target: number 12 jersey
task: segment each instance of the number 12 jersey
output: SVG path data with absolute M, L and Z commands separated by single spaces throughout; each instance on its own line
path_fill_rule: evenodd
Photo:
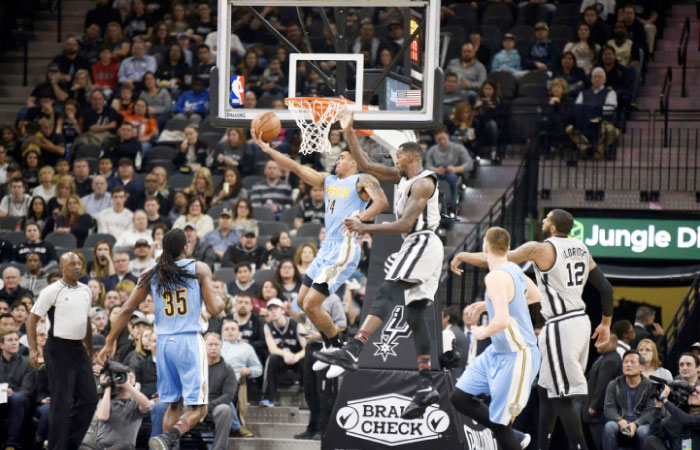
M 589 274 L 590 253 L 587 247 L 583 242 L 575 238 L 556 237 L 554 236 L 544 240 L 554 246 L 556 257 L 553 267 L 546 271 L 540 270 L 535 263 L 537 283 L 542 296 L 541 304 L 542 308 L 541 313 L 546 320 L 577 310 L 581 311 L 585 310 L 585 303 L 582 298 L 582 293 Z

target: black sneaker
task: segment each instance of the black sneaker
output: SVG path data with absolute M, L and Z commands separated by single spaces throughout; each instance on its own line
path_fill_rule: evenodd
M 150 439 L 148 443 L 150 450 L 169 450 L 173 447 L 173 443 L 168 435 L 164 434 L 161 434 Z
M 302 433 L 294 435 L 294 439 L 305 440 L 312 440 L 317 433 L 318 432 L 312 431 L 307 429 Z
M 414 419 L 422 416 L 426 408 L 430 405 L 439 401 L 439 393 L 431 385 L 429 387 L 416 392 L 408 406 L 406 407 L 401 416 L 402 419 L 407 420 Z
M 331 365 L 339 366 L 347 370 L 354 371 L 358 370 L 359 366 L 359 359 L 346 350 L 345 347 L 337 350 L 323 352 L 321 351 L 314 352 L 313 355 L 316 359 Z

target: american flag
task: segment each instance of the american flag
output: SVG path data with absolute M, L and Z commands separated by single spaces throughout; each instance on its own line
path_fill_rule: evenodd
M 421 94 L 421 90 L 398 90 L 396 93 L 396 106 L 420 106 L 422 101 Z

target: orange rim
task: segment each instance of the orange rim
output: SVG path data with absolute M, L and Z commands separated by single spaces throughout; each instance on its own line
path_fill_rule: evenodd
M 346 99 L 342 99 L 322 97 L 293 97 L 291 98 L 285 98 L 285 104 L 294 108 L 309 111 L 313 114 L 313 121 L 318 122 L 322 119 L 330 104 L 338 104 L 343 105 L 349 103 Z M 326 118 L 326 122 L 335 122 L 336 118 L 335 114 Z

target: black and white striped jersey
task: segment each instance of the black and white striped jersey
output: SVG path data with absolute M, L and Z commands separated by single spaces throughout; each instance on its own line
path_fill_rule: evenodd
M 576 310 L 585 310 L 585 303 L 582 298 L 582 293 L 589 274 L 590 253 L 585 244 L 580 239 L 553 236 L 544 241 L 554 246 L 556 254 L 556 258 L 552 267 L 546 271 L 542 271 L 535 264 L 535 269 L 538 287 L 542 295 L 541 303 L 543 316 L 546 320 Z
M 401 219 L 405 211 L 411 188 L 413 183 L 421 178 L 430 177 L 434 180 L 435 188 L 433 194 L 429 199 L 422 213 L 416 220 L 411 232 L 403 234 L 404 239 L 410 233 L 427 230 L 435 231 L 440 223 L 440 207 L 438 199 L 439 195 L 437 187 L 437 178 L 434 172 L 429 170 L 423 170 L 421 173 L 411 178 L 402 177 L 397 186 L 394 204 L 394 209 L 397 219 Z

